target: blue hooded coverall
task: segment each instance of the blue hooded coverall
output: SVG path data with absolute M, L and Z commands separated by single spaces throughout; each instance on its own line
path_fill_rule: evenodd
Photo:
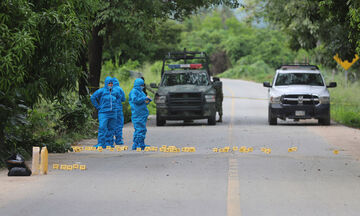
M 145 141 L 144 143 L 146 132 L 147 132 L 146 125 L 147 120 L 149 113 L 147 106 L 149 103 L 144 102 L 146 100 L 149 102 L 151 101 L 145 94 L 142 89 L 144 85 L 144 81 L 140 78 L 137 78 L 134 82 L 134 86 L 129 95 L 129 103 L 131 107 L 131 112 L 132 114 L 131 119 L 134 126 L 133 144 L 132 149 L 135 150 L 136 148 L 140 148 L 144 149 L 145 147 Z
M 113 89 L 114 93 L 116 90 L 120 95 L 120 97 L 116 102 L 114 107 L 117 113 L 116 116 L 117 116 L 116 120 L 115 132 L 108 136 L 110 138 L 109 143 L 111 143 L 112 146 L 114 142 L 113 137 L 114 133 L 115 134 L 115 144 L 118 145 L 122 145 L 124 144 L 123 139 L 123 135 L 122 137 L 123 132 L 124 118 L 123 113 L 123 109 L 122 102 L 125 102 L 126 98 L 125 99 L 125 94 L 123 90 L 119 85 L 118 79 L 114 77 L 112 80 L 113 82 Z
M 113 82 L 111 77 L 106 77 L 105 82 L 105 87 L 101 88 L 94 92 L 90 99 L 95 108 L 98 110 L 99 129 L 98 134 L 98 144 L 94 147 L 101 147 L 105 148 L 107 144 L 111 146 L 114 144 L 106 142 L 110 139 L 106 136 L 109 136 L 109 131 L 114 131 L 116 123 L 116 112 L 115 108 L 116 104 L 115 104 L 117 100 L 120 100 L 120 94 L 118 91 L 114 91 L 108 87 L 108 84 Z

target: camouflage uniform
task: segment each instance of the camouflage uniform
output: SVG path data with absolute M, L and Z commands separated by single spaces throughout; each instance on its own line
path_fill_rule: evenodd
M 219 119 L 218 122 L 222 122 L 222 118 L 223 112 L 222 107 L 223 97 L 222 82 L 219 81 L 219 85 L 215 85 L 214 87 L 216 91 L 216 111 L 217 111 L 219 115 Z

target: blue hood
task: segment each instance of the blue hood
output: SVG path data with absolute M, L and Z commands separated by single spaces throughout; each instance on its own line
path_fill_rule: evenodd
M 107 78 L 106 76 L 105 82 L 105 86 L 103 86 L 107 89 L 108 89 L 108 85 L 109 83 L 113 83 L 113 78 L 109 76 Z
M 112 77 L 113 86 L 115 87 L 119 87 L 119 82 L 117 78 L 115 76 L 113 79 Z
M 134 84 L 134 88 L 141 90 L 142 90 L 141 87 L 143 84 L 144 86 L 144 80 L 140 78 L 136 78 L 138 79 L 135 79 Z

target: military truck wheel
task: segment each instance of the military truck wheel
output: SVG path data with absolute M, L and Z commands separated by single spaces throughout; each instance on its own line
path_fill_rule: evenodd
M 208 125 L 216 125 L 216 115 L 217 114 L 213 115 L 209 118 L 208 119 Z
M 273 115 L 270 108 L 269 107 L 268 114 L 268 121 L 269 125 L 277 125 L 277 117 Z
M 160 118 L 158 114 L 156 116 L 156 125 L 159 126 L 164 126 L 166 122 L 166 120 Z

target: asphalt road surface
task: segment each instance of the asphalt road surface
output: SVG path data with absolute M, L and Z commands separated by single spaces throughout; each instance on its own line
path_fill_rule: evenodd
M 298 121 L 279 121 L 279 125 L 270 127 L 267 123 L 267 89 L 256 83 L 236 80 L 223 80 L 224 90 L 224 122 L 209 127 L 204 119 L 192 123 L 170 122 L 164 127 L 156 127 L 154 116 L 150 117 L 146 142 L 151 146 L 173 145 L 179 147 L 196 147 L 196 152 L 185 152 L 175 153 L 126 151 L 120 152 L 96 152 L 84 151 L 79 153 L 49 154 L 49 174 L 26 177 L 7 177 L 4 169 L 0 174 L 0 216 L 46 215 L 59 216 L 139 215 L 157 216 L 162 215 L 176 215 L 257 216 L 268 215 L 281 216 L 304 215 L 335 216 L 344 215 L 348 216 L 360 214 L 360 134 L 359 130 L 344 127 L 335 123 L 330 126 L 318 126 L 316 120 Z M 52 170 L 52 163 L 69 164 L 78 163 L 87 165 L 87 171 L 76 171 Z M 213 152 L 212 147 L 239 146 L 253 147 L 254 151 L 249 153 L 231 152 L 225 153 Z M 133 128 L 130 123 L 124 127 L 125 142 L 131 147 Z M 96 140 L 88 140 L 79 144 L 84 145 L 94 145 Z M 262 153 L 261 148 L 271 148 L 271 154 Z M 297 152 L 288 152 L 289 147 L 298 147 Z M 332 150 L 339 150 L 339 154 L 334 154 Z

